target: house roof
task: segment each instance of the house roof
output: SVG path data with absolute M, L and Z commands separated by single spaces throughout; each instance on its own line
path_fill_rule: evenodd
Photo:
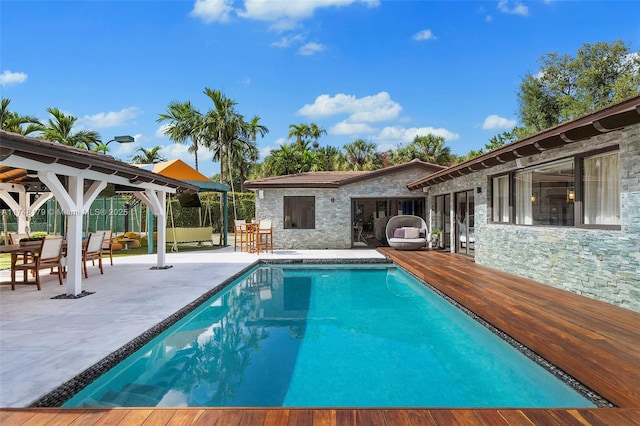
M 587 139 L 597 135 L 615 131 L 630 125 L 640 123 L 640 95 L 636 95 L 620 102 L 585 115 L 579 118 L 569 121 L 526 138 L 509 144 L 480 156 L 425 177 L 407 185 L 408 189 L 413 190 L 443 182 L 471 173 L 523 157 L 537 154 L 544 151 Z
M 440 165 L 425 162 L 415 159 L 406 163 L 372 171 L 337 171 L 309 172 L 265 178 L 245 182 L 245 188 L 250 189 L 293 188 L 334 188 L 360 181 L 374 178 L 415 168 L 422 170 L 426 173 L 432 173 L 446 168 Z
M 63 145 L 47 141 L 0 130 L 0 182 L 23 183 L 29 180 L 29 173 L 27 169 L 11 165 L 11 158 L 20 158 L 34 162 L 42 168 L 54 169 L 57 165 L 94 173 L 104 177 L 105 181 L 114 181 L 127 182 L 122 189 L 134 189 L 145 183 L 171 188 L 177 191 L 196 191 L 198 187 L 189 183 L 154 173 L 128 164 L 115 159 L 108 155 L 87 150 Z

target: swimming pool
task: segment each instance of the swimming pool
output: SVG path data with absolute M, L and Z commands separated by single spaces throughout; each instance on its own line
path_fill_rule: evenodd
M 400 269 L 389 265 L 297 265 L 262 265 L 252 269 L 66 402 L 65 407 L 96 406 L 233 406 L 398 407 L 594 407 L 593 403 L 523 355 L 513 347 Z

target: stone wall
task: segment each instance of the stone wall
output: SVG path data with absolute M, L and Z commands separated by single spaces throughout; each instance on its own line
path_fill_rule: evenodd
M 548 227 L 490 223 L 491 211 L 486 199 L 491 199 L 490 176 L 517 169 L 515 161 L 439 184 L 428 188 L 430 205 L 432 209 L 435 195 L 450 193 L 481 187 L 481 193 L 475 192 L 475 259 L 477 263 L 640 312 L 640 125 L 634 125 L 626 129 L 597 136 L 586 141 L 574 143 L 519 160 L 521 167 L 545 162 L 618 144 L 620 148 L 621 200 L 621 230 L 589 229 L 574 227 Z
M 274 249 L 351 249 L 352 224 L 351 199 L 356 198 L 393 198 L 397 197 L 410 198 L 425 198 L 424 194 L 409 191 L 405 186 L 409 183 L 425 176 L 423 170 L 416 168 L 361 181 L 335 188 L 264 189 L 264 199 L 256 198 L 256 219 L 273 219 Z M 316 202 L 315 229 L 284 229 L 283 217 L 285 196 L 316 196 Z

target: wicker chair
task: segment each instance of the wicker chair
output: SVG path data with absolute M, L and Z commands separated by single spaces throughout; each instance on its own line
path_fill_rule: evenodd
M 398 215 L 390 218 L 387 224 L 385 233 L 386 235 L 388 244 L 392 247 L 398 250 L 418 250 L 424 247 L 430 239 L 430 234 L 424 219 L 418 216 L 408 215 Z M 395 231 L 400 228 L 411 228 L 411 231 L 405 229 L 406 232 L 415 232 L 414 228 L 420 230 L 414 239 L 411 235 L 411 237 L 399 238 L 394 236 Z

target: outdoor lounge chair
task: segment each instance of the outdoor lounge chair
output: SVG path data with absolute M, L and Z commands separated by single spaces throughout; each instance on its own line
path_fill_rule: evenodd
M 398 250 L 418 250 L 425 246 L 430 239 L 430 235 L 425 222 L 421 217 L 410 215 L 398 215 L 390 218 L 386 227 L 386 235 L 388 244 L 392 247 Z

